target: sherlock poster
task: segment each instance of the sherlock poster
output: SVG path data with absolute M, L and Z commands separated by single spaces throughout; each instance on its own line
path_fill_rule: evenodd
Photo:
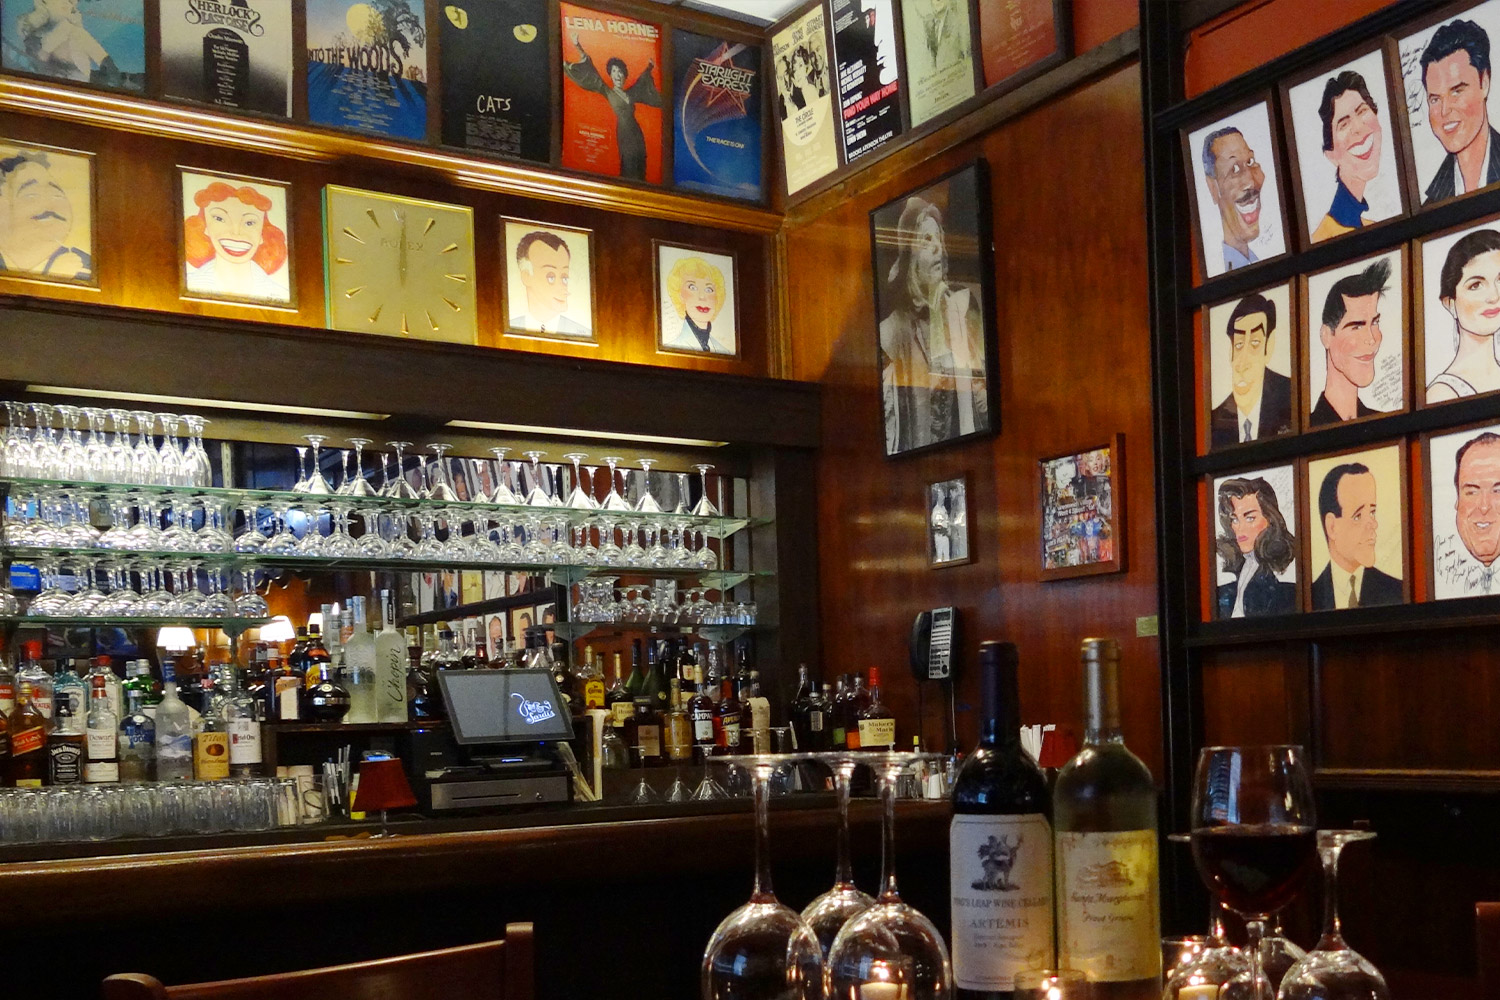
M 674 78 L 676 82 L 674 180 L 679 188 L 749 200 L 761 200 L 762 145 L 760 49 L 755 46 L 713 38 L 678 29 L 673 31 Z
M 562 30 L 562 165 L 567 168 L 659 184 L 662 180 L 663 99 L 660 87 L 661 29 L 656 25 L 563 2 L 560 6 Z
M 162 76 L 164 93 L 168 97 L 233 109 L 289 117 L 292 112 L 292 13 L 290 0 L 163 0 L 161 7 Z
M 892 0 L 832 0 L 831 6 L 840 108 L 846 162 L 851 162 L 882 145 L 900 133 L 899 88 L 895 31 Z
M 307 0 L 308 114 L 312 123 L 419 141 L 426 137 L 427 101 L 426 21 L 423 0 L 369 0 L 363 3 L 346 0 Z
M 145 32 L 143 0 L 90 0 L 82 5 L 73 0 L 0 0 L 0 41 L 3 45 L 2 68 L 98 87 L 135 91 L 145 90 Z
M 772 37 L 772 49 L 778 87 L 777 107 L 782 133 L 782 144 L 787 193 L 794 193 L 836 169 L 839 165 L 825 28 L 824 8 L 819 5 Z
M 443 106 L 443 142 L 447 145 L 501 156 L 543 162 L 550 160 L 550 56 L 552 35 L 546 0 L 508 0 L 502 5 L 489 0 L 473 0 L 465 4 L 444 4 L 440 21 Z

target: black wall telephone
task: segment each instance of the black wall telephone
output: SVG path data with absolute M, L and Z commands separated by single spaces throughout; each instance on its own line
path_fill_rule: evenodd
M 953 607 L 942 607 L 918 613 L 912 624 L 909 646 L 910 666 L 917 681 L 951 680 L 953 668 L 953 651 L 960 644 L 958 608 Z

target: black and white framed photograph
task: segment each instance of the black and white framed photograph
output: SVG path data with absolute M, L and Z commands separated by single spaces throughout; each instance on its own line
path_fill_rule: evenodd
M 967 474 L 954 478 L 929 484 L 927 490 L 927 526 L 929 561 L 933 568 L 965 564 L 972 561 L 968 525 L 967 497 L 969 492 Z
M 978 160 L 878 208 L 870 213 L 885 451 L 888 457 L 937 447 L 991 433 L 996 422 L 992 386 L 996 378 L 988 174 L 984 160 Z

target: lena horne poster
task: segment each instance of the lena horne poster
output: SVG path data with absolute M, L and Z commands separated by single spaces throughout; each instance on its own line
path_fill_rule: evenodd
M 546 0 L 509 0 L 501 5 L 490 0 L 472 0 L 462 4 L 443 4 L 440 21 L 444 144 L 504 156 L 544 162 L 550 159 L 550 56 L 552 35 Z
M 662 177 L 662 95 L 660 90 L 661 28 L 616 14 L 600 12 L 562 2 L 562 165 L 568 168 L 660 184 Z
M 427 97 L 426 25 L 423 0 L 368 0 L 362 3 L 345 0 L 307 0 L 308 113 L 313 123 L 418 140 L 425 138 Z
M 895 137 L 900 132 L 899 85 L 892 0 L 831 0 L 839 98 L 846 162 L 851 162 Z
M 794 193 L 839 167 L 825 30 L 824 8 L 819 5 L 772 37 L 772 47 L 778 90 L 777 111 L 781 125 L 787 192 Z
M 681 188 L 751 200 L 760 200 L 762 167 L 760 49 L 756 46 L 721 40 L 677 29 L 673 31 L 674 77 L 676 83 L 674 181 Z
M 286 0 L 161 0 L 162 77 L 165 96 L 202 103 L 287 117 L 291 116 L 292 46 L 292 10 Z

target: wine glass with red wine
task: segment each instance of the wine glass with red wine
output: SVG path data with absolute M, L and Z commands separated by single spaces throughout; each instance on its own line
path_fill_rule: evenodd
M 1246 920 L 1254 1000 L 1272 1000 L 1274 995 L 1263 972 L 1262 942 L 1267 919 L 1294 899 L 1312 873 L 1319 867 L 1313 790 L 1301 746 L 1206 747 L 1201 751 L 1195 777 L 1192 804 L 1192 846 L 1195 863 L 1206 886 Z

